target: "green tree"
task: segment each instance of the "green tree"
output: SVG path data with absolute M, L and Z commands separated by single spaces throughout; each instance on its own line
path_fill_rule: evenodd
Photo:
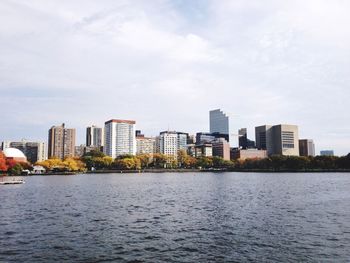
M 16 164 L 11 168 L 8 171 L 8 172 L 10 175 L 14 175 L 16 176 L 21 175 L 21 174 L 23 170 L 22 166 L 18 163 Z

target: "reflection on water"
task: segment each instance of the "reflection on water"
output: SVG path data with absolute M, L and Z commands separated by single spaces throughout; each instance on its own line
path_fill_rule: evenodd
M 51 262 L 55 261 L 86 262 L 114 261 L 123 262 L 202 262 L 206 261 L 229 262 L 253 261 L 260 262 L 303 261 L 318 262 L 323 261 L 350 261 L 350 174 L 261 174 L 239 173 L 191 173 L 173 174 L 109 174 L 66 176 L 26 177 L 26 184 L 20 185 L 1 186 L 0 191 L 1 226 L 0 231 L 0 262 Z

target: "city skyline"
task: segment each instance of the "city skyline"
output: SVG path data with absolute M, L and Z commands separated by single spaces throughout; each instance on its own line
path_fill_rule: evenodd
M 342 1 L 286 1 L 279 3 L 272 1 L 252 1 L 248 4 L 244 1 L 139 1 L 107 1 L 102 3 L 97 1 L 76 1 L 72 2 L 52 1 L 4 1 L 0 3 L 0 36 L 2 40 L 0 44 L 0 89 L 3 107 L 0 141 L 17 141 L 23 138 L 33 141 L 47 141 L 47 128 L 55 124 L 64 123 L 76 129 L 77 144 L 84 143 L 86 127 L 94 124 L 102 128 L 105 120 L 116 117 L 137 120 L 137 127 L 150 137 L 168 129 L 192 133 L 209 131 L 207 111 L 219 108 L 232 114 L 230 118 L 231 132 L 237 133 L 239 128 L 248 128 L 248 138 L 254 138 L 254 127 L 268 123 L 289 123 L 299 125 L 299 138 L 313 138 L 317 153 L 324 149 L 334 149 L 336 155 L 346 155 L 350 148 L 350 128 L 346 108 L 350 95 L 347 85 L 350 79 L 346 69 L 350 66 L 350 29 L 346 26 L 350 21 L 346 11 L 350 8 L 350 3 Z

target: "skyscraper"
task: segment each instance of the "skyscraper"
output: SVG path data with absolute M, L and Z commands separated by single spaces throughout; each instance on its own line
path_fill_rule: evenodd
M 105 122 L 104 135 L 104 153 L 109 156 L 115 158 L 121 155 L 129 154 L 133 155 L 137 154 L 136 153 L 135 126 L 136 122 L 132 120 L 125 120 L 113 119 Z
M 210 132 L 210 133 L 214 133 L 229 134 L 229 118 L 224 112 L 219 109 L 217 109 L 209 112 Z
M 76 133 L 75 129 L 73 129 L 65 128 L 65 124 L 64 123 L 60 126 L 55 126 L 51 127 L 49 131 L 48 142 L 48 157 L 51 158 L 55 157 L 58 158 L 63 159 L 67 157 L 73 157 L 75 154 L 75 143 Z
M 298 130 L 298 126 L 292 125 L 280 124 L 282 125 L 278 125 L 272 126 L 268 125 L 260 126 L 255 128 L 256 136 L 256 144 L 257 148 L 263 150 L 267 150 L 268 155 L 274 155 L 299 156 L 299 145 Z
M 299 142 L 299 152 L 300 156 L 315 156 L 315 146 L 313 140 L 309 139 L 300 139 Z
M 103 129 L 95 126 L 94 125 L 86 128 L 86 146 L 89 147 L 93 147 L 100 148 L 102 145 L 103 147 Z

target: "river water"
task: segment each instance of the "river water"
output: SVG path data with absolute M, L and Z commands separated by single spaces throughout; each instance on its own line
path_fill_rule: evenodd
M 156 174 L 95 174 L 68 176 L 41 176 L 25 177 L 26 184 L 0 186 L 0 262 L 248 262 L 350 262 L 350 174 L 346 173 L 283 174 L 255 173 L 166 173 Z

